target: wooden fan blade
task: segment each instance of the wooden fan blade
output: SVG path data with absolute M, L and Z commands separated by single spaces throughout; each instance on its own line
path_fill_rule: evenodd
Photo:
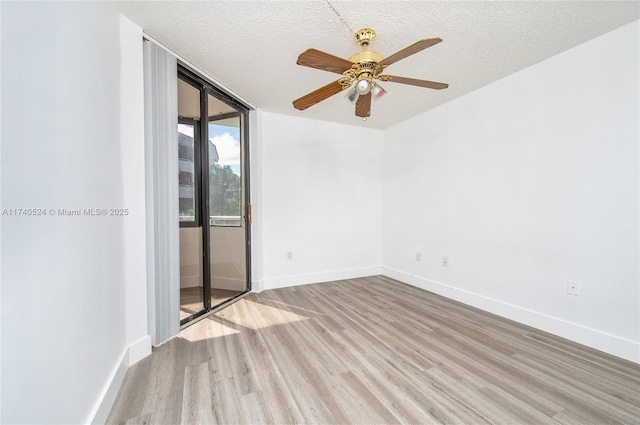
M 341 74 L 352 67 L 353 63 L 345 59 L 314 49 L 309 49 L 299 55 L 297 62 L 300 65 L 323 70 L 340 74 Z
M 446 83 L 442 83 L 424 80 L 402 77 L 387 75 L 381 75 L 377 77 L 382 81 L 386 81 L 417 86 L 433 89 L 439 90 L 447 88 L 449 85 Z
M 370 116 L 371 104 L 371 94 L 370 92 L 365 95 L 360 95 L 356 103 L 355 111 L 355 115 L 359 117 L 363 117 L 365 118 Z
M 300 110 L 304 110 L 330 97 L 343 90 L 342 85 L 336 80 L 298 99 L 293 101 L 293 105 L 296 109 Z
M 416 53 L 441 42 L 443 40 L 440 38 L 432 38 L 430 39 L 424 39 L 417 42 L 405 48 L 386 58 L 381 61 L 378 65 L 383 66 L 387 66 Z

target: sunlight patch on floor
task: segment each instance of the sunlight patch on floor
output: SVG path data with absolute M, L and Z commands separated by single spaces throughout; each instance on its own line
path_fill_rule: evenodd
M 217 314 L 221 318 L 247 328 L 254 329 L 262 329 L 270 326 L 286 324 L 309 319 L 309 317 L 298 314 L 288 310 L 274 307 L 246 299 L 243 299 L 229 308 L 222 311 Z
M 179 336 L 191 342 L 203 341 L 209 339 L 233 335 L 241 332 L 229 326 L 210 320 L 204 319 L 193 325 L 186 328 L 180 332 Z

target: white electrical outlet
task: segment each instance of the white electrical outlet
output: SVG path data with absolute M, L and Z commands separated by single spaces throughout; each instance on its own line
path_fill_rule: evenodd
M 292 252 L 287 252 L 287 260 L 292 260 Z
M 580 295 L 580 282 L 568 280 L 567 285 L 567 292 L 568 294 L 577 296 Z
M 442 266 L 444 267 L 448 267 L 448 258 L 447 256 L 443 256 L 442 262 Z
M 422 258 L 421 253 L 419 250 L 417 253 L 416 251 L 416 261 L 421 261 Z

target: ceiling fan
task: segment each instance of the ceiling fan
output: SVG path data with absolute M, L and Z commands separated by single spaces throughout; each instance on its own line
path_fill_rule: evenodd
M 353 86 L 346 96 L 351 102 L 355 102 L 355 115 L 364 119 L 370 116 L 372 97 L 376 100 L 382 97 L 386 92 L 376 80 L 394 82 L 439 90 L 447 88 L 449 84 L 396 76 L 381 74 L 387 66 L 436 44 L 443 40 L 439 38 L 423 39 L 385 58 L 380 53 L 366 50 L 375 37 L 375 33 L 372 29 L 366 28 L 356 32 L 355 37 L 363 50 L 351 56 L 348 60 L 314 49 L 308 49 L 299 56 L 296 64 L 344 75 L 342 77 L 294 101 L 293 106 L 299 110 L 304 110 L 340 92 Z

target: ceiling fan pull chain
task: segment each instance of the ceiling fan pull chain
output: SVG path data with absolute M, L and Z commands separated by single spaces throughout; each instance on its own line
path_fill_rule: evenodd
M 325 0 L 327 4 L 333 11 L 347 29 L 353 34 L 356 34 L 342 17 L 332 4 L 328 1 L 330 0 Z

